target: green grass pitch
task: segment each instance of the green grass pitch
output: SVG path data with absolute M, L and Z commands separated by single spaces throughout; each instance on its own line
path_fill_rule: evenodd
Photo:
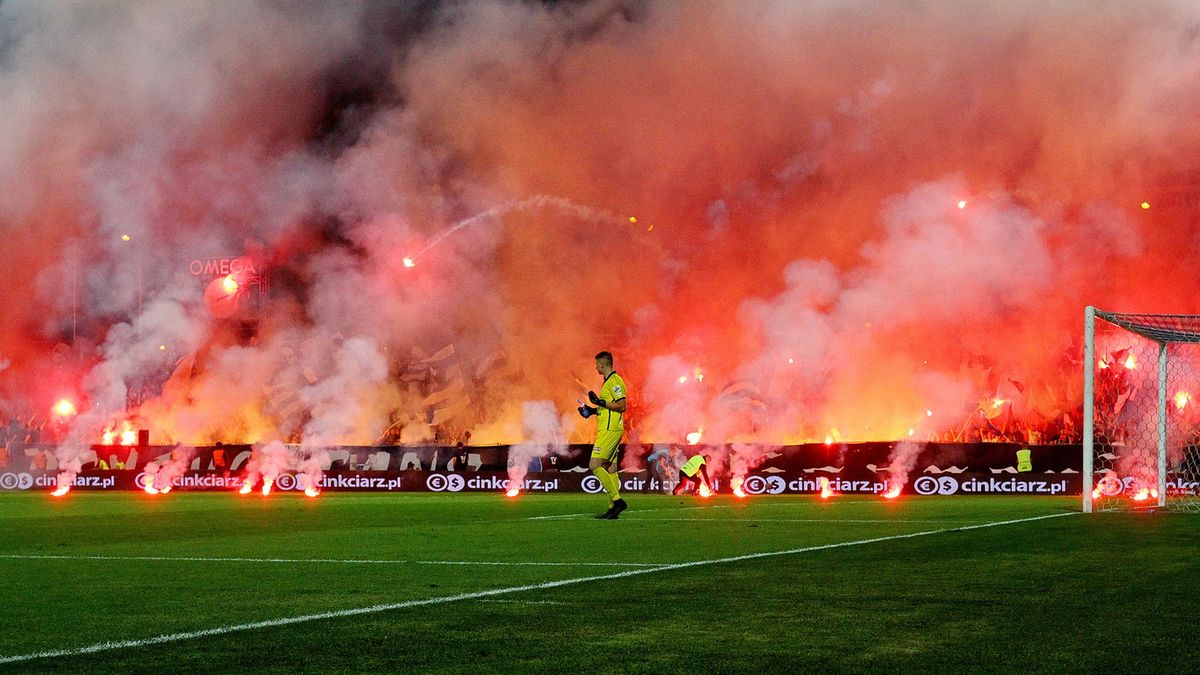
M 867 497 L 680 498 L 628 494 L 631 509 L 615 522 L 590 518 L 606 506 L 598 495 L 532 495 L 509 501 L 501 495 L 327 494 L 318 499 L 281 495 L 78 493 L 57 501 L 43 493 L 0 493 L 0 672 L 325 671 L 542 672 L 1057 671 L 1192 672 L 1200 660 L 1200 517 L 1169 514 L 1081 515 L 1077 498 L 967 497 L 902 498 L 894 503 Z

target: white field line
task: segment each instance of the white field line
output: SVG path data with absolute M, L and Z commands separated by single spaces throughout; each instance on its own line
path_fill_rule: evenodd
M 543 601 L 521 600 L 495 599 L 484 599 L 478 601 L 482 603 L 497 603 L 514 604 L 537 605 L 563 605 L 568 603 L 556 601 Z
M 649 517 L 645 518 L 634 518 L 639 522 L 783 522 L 806 523 L 948 523 L 963 522 L 948 519 L 932 520 L 897 519 L 833 519 L 829 518 L 813 519 L 765 518 L 746 517 L 732 518 L 683 518 L 661 517 Z
M 584 566 L 613 567 L 657 567 L 662 563 L 592 562 L 528 562 L 506 561 L 453 561 L 407 560 L 351 559 L 297 559 L 275 558 L 211 557 L 124 556 L 87 555 L 0 554 L 0 559 L 134 561 L 197 562 L 295 563 L 364 564 L 390 565 L 395 564 L 427 565 L 488 566 L 563 566 L 567 567 Z
M 46 658 L 58 658 L 83 655 L 112 650 L 140 647 L 321 620 L 371 614 L 413 607 L 443 604 L 533 590 L 542 590 L 590 582 L 629 577 L 658 572 L 833 549 L 954 532 L 964 531 L 1022 523 L 1073 515 L 1079 512 L 1064 512 L 1054 514 L 950 528 L 931 530 L 829 544 L 663 565 L 611 573 L 415 600 L 375 605 L 238 624 L 234 624 L 199 630 L 166 634 L 148 638 L 101 642 L 86 646 L 6 656 L 0 656 L 0 664 L 22 662 Z

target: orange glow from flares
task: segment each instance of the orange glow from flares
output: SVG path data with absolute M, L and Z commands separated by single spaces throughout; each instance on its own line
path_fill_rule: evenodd
M 1135 354 L 1131 353 L 1124 359 L 1124 367 L 1129 370 L 1136 369 L 1137 365 L 1137 360 Z
M 698 494 L 702 498 L 707 498 L 711 497 L 713 493 L 709 488 L 707 484 L 702 483 L 699 488 Z
M 232 295 L 238 292 L 240 286 L 232 274 L 225 276 L 222 280 L 222 288 L 226 293 Z
M 241 488 L 239 489 L 239 493 L 243 495 L 248 494 L 252 491 L 253 487 L 250 482 L 244 482 Z
M 52 408 L 54 414 L 59 417 L 68 417 L 76 414 L 76 407 L 69 399 L 63 398 L 56 402 Z
M 154 487 L 154 476 L 149 474 L 145 479 L 144 491 L 149 494 L 153 495 L 157 495 L 160 491 Z
M 894 499 L 898 498 L 901 493 L 902 487 L 897 485 L 898 486 L 894 486 L 882 495 L 884 499 Z
M 513 498 L 517 497 L 520 493 L 519 488 L 511 487 L 507 489 L 505 495 L 509 498 Z
M 960 209 L 965 209 L 967 202 L 966 200 L 962 200 L 958 201 L 957 206 Z
M 1150 498 L 1150 492 L 1148 488 L 1143 487 L 1136 492 L 1132 498 L 1135 501 L 1144 501 Z
M 1148 202 L 1144 201 L 1140 204 L 1141 208 L 1145 210 L 1150 208 L 1150 204 Z
M 1101 488 L 1098 485 L 1092 492 L 1092 499 L 1097 500 L 1101 498 L 1102 492 Z
M 132 446 L 137 444 L 137 430 L 129 420 L 126 420 L 121 423 L 119 431 L 116 424 L 105 428 L 102 433 L 101 440 L 102 445 L 110 445 Z
M 304 493 L 307 497 L 314 498 L 320 496 L 320 490 L 313 486 L 305 487 Z
M 51 492 L 51 495 L 55 497 L 61 497 L 67 494 L 70 490 L 70 485 L 61 485 Z
M 269 495 L 271 491 L 273 483 L 273 479 L 269 478 L 265 478 L 261 490 L 261 491 L 264 496 Z

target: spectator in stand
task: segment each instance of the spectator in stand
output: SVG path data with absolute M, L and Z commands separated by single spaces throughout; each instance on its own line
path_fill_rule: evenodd
M 214 470 L 222 472 L 223 477 L 228 478 L 230 472 L 226 450 L 223 442 L 218 441 L 213 449 L 212 462 Z
M 469 470 L 469 453 L 466 448 L 463 441 L 459 441 L 456 445 L 456 448 L 454 456 L 454 470 L 461 472 Z

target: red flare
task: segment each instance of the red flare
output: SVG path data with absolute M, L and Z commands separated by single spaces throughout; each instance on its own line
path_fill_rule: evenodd
M 253 487 L 252 483 L 248 481 L 244 481 L 239 491 L 239 493 L 244 495 L 248 494 L 252 491 Z
M 509 487 L 506 492 L 506 497 L 511 498 L 516 498 L 520 493 L 520 489 L 513 487 Z
M 310 486 L 305 488 L 304 492 L 306 496 L 311 497 L 318 497 L 321 491 L 314 486 Z
M 76 414 L 76 407 L 70 399 L 63 398 L 55 403 L 52 409 L 54 414 L 59 417 L 68 417 Z
M 901 493 L 902 487 L 897 485 L 893 487 L 883 494 L 883 498 L 888 499 L 896 499 Z
M 270 494 L 273 482 L 273 479 L 269 478 L 265 478 L 261 490 L 262 494 L 265 496 Z
M 1143 501 L 1149 499 L 1150 495 L 1149 489 L 1142 487 L 1144 488 L 1139 489 L 1132 498 L 1135 501 Z
M 713 493 L 706 484 L 701 484 L 699 488 L 699 496 L 703 498 L 707 498 L 711 497 Z
M 164 494 L 164 495 L 168 493 L 172 490 L 172 486 L 169 484 L 165 486 L 160 490 L 160 494 Z
M 51 495 L 55 497 L 60 497 L 66 495 L 71 489 L 69 484 L 67 485 L 61 485 L 51 492 Z
M 1102 494 L 1101 488 L 1098 485 L 1092 492 L 1092 499 L 1097 500 L 1101 498 Z
M 152 495 L 157 495 L 160 491 L 154 487 L 154 476 L 146 476 L 144 487 L 144 491 Z
M 734 479 L 731 483 L 732 487 L 732 491 L 735 496 L 739 498 L 745 498 L 746 494 L 743 489 L 743 485 L 744 479 L 739 477 Z

